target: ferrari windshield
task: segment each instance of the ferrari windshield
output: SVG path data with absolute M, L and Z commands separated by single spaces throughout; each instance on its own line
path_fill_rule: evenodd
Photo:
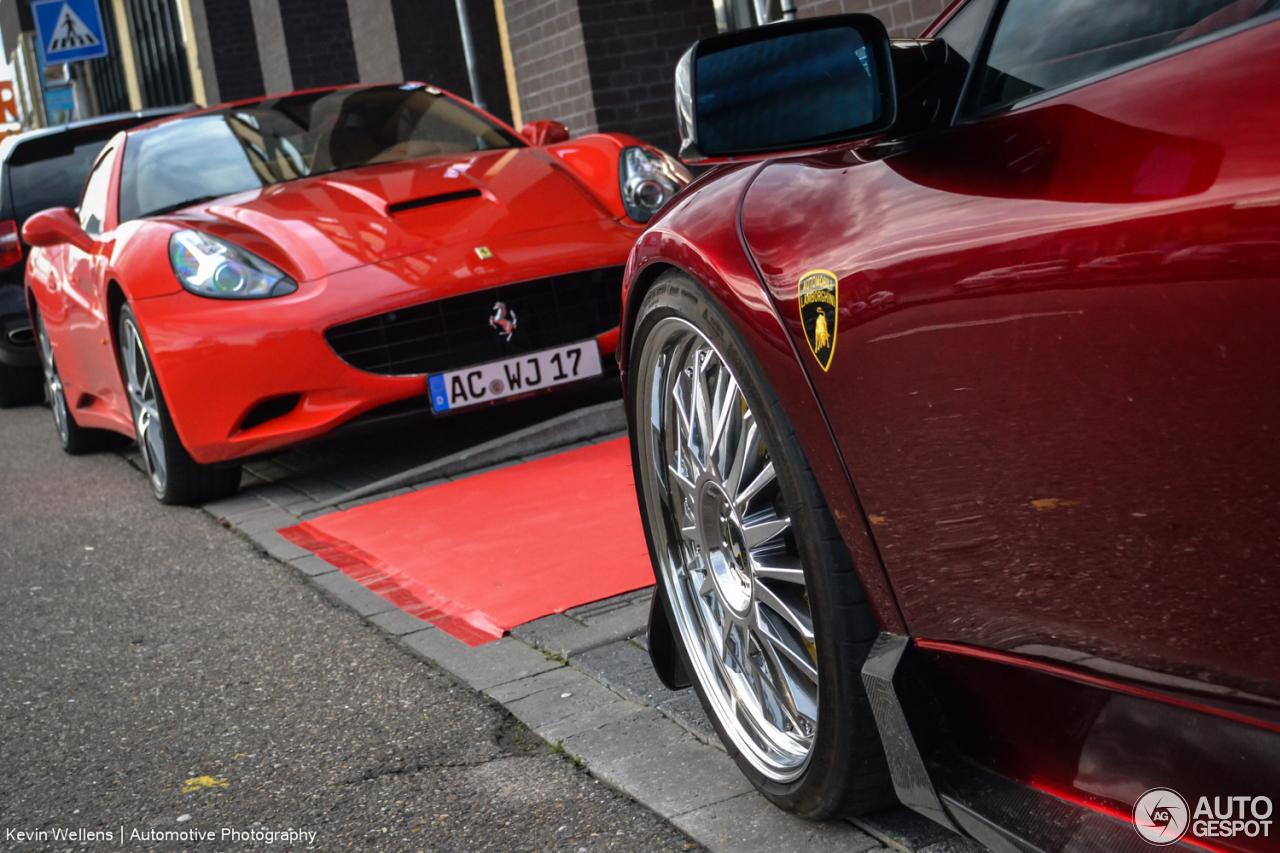
M 328 172 L 423 157 L 522 146 L 521 141 L 480 114 L 429 87 L 413 84 L 342 89 L 286 96 L 181 119 L 133 133 L 127 141 L 120 182 L 119 213 L 121 222 L 177 209 L 188 204 Z

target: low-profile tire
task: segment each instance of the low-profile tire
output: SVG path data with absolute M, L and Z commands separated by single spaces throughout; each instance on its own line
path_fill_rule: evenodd
M 790 424 L 764 374 L 723 309 L 690 276 L 674 271 L 663 274 L 641 301 L 629 354 L 628 399 L 637 490 L 661 600 L 676 636 L 682 660 L 725 747 L 751 782 L 776 805 L 810 819 L 855 815 L 897 803 L 883 750 L 859 673 L 878 631 L 849 555 Z
M 123 437 L 111 431 L 81 427 L 76 421 L 68 403 L 46 327 L 37 308 L 34 312 L 35 330 L 42 368 L 43 395 L 53 414 L 55 427 L 62 449 L 70 455 L 80 455 L 107 449 L 115 443 L 125 441 Z
M 117 341 L 122 373 L 134 423 L 135 432 L 145 471 L 155 496 L 162 503 L 172 505 L 200 504 L 233 494 L 238 490 L 241 473 L 239 465 L 210 466 L 197 463 L 182 444 L 168 411 L 136 318 L 130 306 L 124 305 L 119 316 Z
M 36 404 L 44 400 L 44 377 L 40 369 L 27 367 L 16 367 L 0 363 L 0 409 L 4 409 Z

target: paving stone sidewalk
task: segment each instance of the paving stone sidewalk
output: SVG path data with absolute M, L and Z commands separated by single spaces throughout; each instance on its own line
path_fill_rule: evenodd
M 347 465 L 340 473 L 325 472 L 322 461 L 300 466 L 278 458 L 247 464 L 240 494 L 204 507 L 207 512 L 316 584 L 414 651 L 502 705 L 544 739 L 562 748 L 597 777 L 652 809 L 710 850 L 725 853 L 804 853 L 884 851 L 903 853 L 981 853 L 985 848 L 954 835 L 904 808 L 891 809 L 848 822 L 812 823 L 783 813 L 757 794 L 725 752 L 693 691 L 668 691 L 652 672 L 644 642 L 651 588 L 590 604 L 520 625 L 502 640 L 472 648 L 428 623 L 406 613 L 275 532 L 305 519 L 408 492 L 408 487 L 324 507 L 345 493 L 405 470 L 377 458 L 364 467 Z M 508 462 L 413 486 L 423 488 L 620 436 L 611 434 L 516 458 Z

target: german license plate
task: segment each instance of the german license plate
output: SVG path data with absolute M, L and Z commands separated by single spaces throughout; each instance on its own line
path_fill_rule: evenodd
M 600 375 L 602 370 L 598 346 L 594 339 L 583 342 L 435 375 L 428 377 L 428 387 L 434 412 L 444 412 L 467 407 Z

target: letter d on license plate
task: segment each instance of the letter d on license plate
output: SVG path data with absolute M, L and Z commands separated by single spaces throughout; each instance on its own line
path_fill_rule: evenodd
M 428 377 L 428 387 L 434 412 L 445 412 L 601 375 L 602 369 L 598 346 L 594 339 L 583 342 L 435 375 Z

